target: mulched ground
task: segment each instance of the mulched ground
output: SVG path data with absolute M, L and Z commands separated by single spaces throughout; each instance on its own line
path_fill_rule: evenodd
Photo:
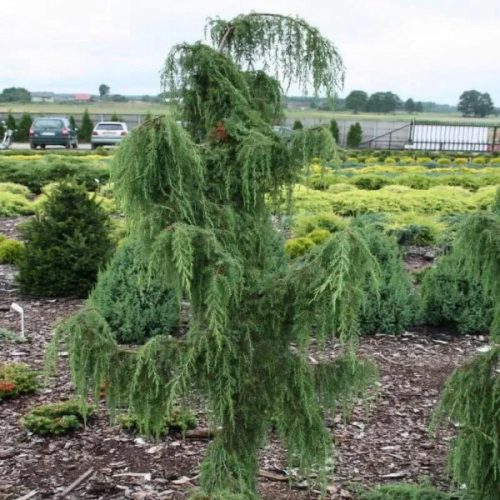
M 19 424 L 20 417 L 34 405 L 66 399 L 73 394 L 65 362 L 60 376 L 34 394 L 0 402 L 0 499 L 14 499 L 36 491 L 31 498 L 55 498 L 69 485 L 92 467 L 93 472 L 65 498 L 136 499 L 185 499 L 196 484 L 199 464 L 205 453 L 207 441 L 199 439 L 182 439 L 182 435 L 174 434 L 158 442 L 146 440 L 109 425 L 105 409 L 101 409 L 85 430 L 60 438 L 41 438 L 26 433 Z M 329 498 L 353 498 L 351 483 L 374 484 L 398 480 L 417 482 L 424 476 L 436 485 L 446 487 L 448 483 L 444 469 L 447 446 L 451 436 L 446 430 L 435 439 L 430 437 L 427 430 L 431 411 L 436 402 L 444 381 L 454 368 L 470 357 L 487 339 L 482 337 L 456 336 L 438 331 L 408 332 L 400 337 L 376 336 L 362 339 L 360 353 L 376 361 L 380 371 L 379 395 L 367 413 L 360 404 L 347 425 L 338 418 L 328 421 L 336 441 L 335 472 L 329 491 Z M 37 369 L 42 369 L 44 351 L 50 338 L 53 325 L 58 319 L 74 312 L 81 306 L 81 301 L 68 299 L 42 300 L 21 297 L 12 286 L 13 269 L 3 265 L 0 269 L 0 327 L 19 330 L 19 316 L 9 309 L 14 300 L 25 308 L 27 342 L 18 344 L 0 344 L 0 361 L 22 361 Z M 260 490 L 264 499 L 301 499 L 318 498 L 318 493 L 307 489 L 304 482 L 295 477 L 290 484 L 286 481 L 284 453 L 279 443 L 272 438 L 261 454 Z M 0 220 L 0 233 L 5 228 Z M 15 233 L 9 224 L 10 235 Z

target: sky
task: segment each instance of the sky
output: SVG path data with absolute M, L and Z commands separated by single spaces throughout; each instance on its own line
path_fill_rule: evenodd
M 204 0 L 2 0 L 0 19 L 0 89 L 13 86 L 25 87 L 31 91 L 79 92 L 96 93 L 101 82 L 109 85 L 112 93 L 135 95 L 160 93 L 160 71 L 169 49 L 176 43 L 203 40 L 206 17 L 231 18 L 241 13 L 252 11 L 299 15 L 315 26 L 337 46 L 346 67 L 345 85 L 338 95 L 345 96 L 352 90 L 360 89 L 372 93 L 378 91 L 393 91 L 402 98 L 456 104 L 463 90 L 476 89 L 490 94 L 496 106 L 500 106 L 500 0 L 352 0 L 340 2 L 333 0 L 260 0 L 247 1 Z M 288 94 L 299 94 L 298 90 L 292 87 Z

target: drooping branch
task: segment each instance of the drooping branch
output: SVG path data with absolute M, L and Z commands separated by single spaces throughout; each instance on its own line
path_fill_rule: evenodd
M 272 71 L 287 89 L 293 81 L 298 83 L 306 93 L 310 85 L 316 95 L 323 91 L 329 98 L 337 88 L 342 88 L 344 79 L 344 68 L 342 59 L 335 46 L 327 39 L 320 34 L 318 30 L 300 18 L 271 13 L 262 13 L 252 12 L 227 21 L 218 18 L 208 20 L 206 30 L 209 31 L 212 43 L 220 52 L 228 55 L 240 65 L 254 70 L 256 63 L 260 63 L 265 71 Z

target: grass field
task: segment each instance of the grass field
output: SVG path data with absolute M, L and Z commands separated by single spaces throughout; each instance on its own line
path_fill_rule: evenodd
M 0 113 L 14 112 L 45 113 L 59 113 L 65 115 L 80 115 L 87 109 L 92 114 L 111 114 L 115 113 L 122 116 L 129 114 L 133 115 L 150 113 L 155 114 L 163 113 L 169 109 L 167 105 L 155 103 L 137 102 L 118 103 L 110 102 L 97 102 L 88 104 L 56 103 L 29 103 L 25 104 L 13 103 L 0 103 Z M 489 125 L 493 124 L 500 125 L 500 117 L 491 117 L 480 119 L 464 118 L 458 113 L 425 113 L 411 114 L 403 113 L 385 114 L 363 113 L 356 114 L 342 111 L 322 111 L 311 109 L 286 109 L 286 117 L 291 120 L 300 120 L 306 122 L 315 121 L 328 122 L 333 118 L 338 120 L 375 121 L 401 121 L 408 122 L 413 119 L 424 120 L 431 120 L 447 122 L 474 122 Z

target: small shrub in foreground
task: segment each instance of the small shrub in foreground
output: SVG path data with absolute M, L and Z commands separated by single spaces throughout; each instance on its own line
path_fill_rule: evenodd
M 24 428 L 29 431 L 35 434 L 45 436 L 55 436 L 65 434 L 76 430 L 80 428 L 84 421 L 84 415 L 88 414 L 88 410 L 82 410 L 81 406 L 78 402 L 70 400 L 56 403 L 42 405 L 35 407 L 24 416 L 21 421 Z
M 171 430 L 185 432 L 190 429 L 194 429 L 197 424 L 197 419 L 195 414 L 191 411 L 177 407 L 173 410 L 171 414 L 165 418 L 165 424 L 158 437 L 168 434 Z M 135 432 L 141 432 L 139 421 L 132 413 L 118 416 L 118 422 L 124 430 Z
M 24 248 L 24 244 L 16 240 L 6 239 L 0 241 L 0 264 L 17 264 L 20 260 L 22 256 Z
M 407 483 L 392 483 L 394 484 L 379 485 L 370 490 L 358 491 L 358 498 L 361 500 L 449 500 L 454 497 L 450 494 L 442 491 L 428 484 L 415 485 Z
M 5 363 L 0 365 L 0 402 L 3 398 L 12 397 L 22 394 L 34 392 L 38 388 L 37 376 L 36 372 L 27 365 L 22 363 Z
M 426 324 L 440 326 L 448 326 L 456 329 L 462 334 L 487 332 L 493 317 L 493 306 L 491 298 L 485 296 L 480 283 L 466 275 L 458 258 L 453 255 L 446 255 L 439 259 L 436 266 L 426 271 L 420 292 L 420 302 L 419 321 Z
M 26 242 L 25 251 L 18 265 L 19 269 L 18 280 L 24 293 L 40 296 L 74 296 L 85 297 L 96 281 L 99 268 L 106 262 L 113 248 L 113 244 L 110 235 L 110 221 L 103 209 L 93 199 L 88 197 L 83 187 L 71 184 L 60 184 L 53 191 L 44 205 L 42 213 L 23 227 L 23 234 Z
M 155 335 L 166 333 L 177 323 L 179 318 L 180 304 L 178 299 L 159 273 L 148 278 L 147 265 L 141 260 L 140 245 L 136 242 L 126 241 L 120 247 L 110 261 L 106 269 L 99 274 L 98 281 L 95 288 L 89 298 L 89 303 L 98 310 L 109 325 L 111 330 L 119 343 L 135 343 L 142 344 Z

